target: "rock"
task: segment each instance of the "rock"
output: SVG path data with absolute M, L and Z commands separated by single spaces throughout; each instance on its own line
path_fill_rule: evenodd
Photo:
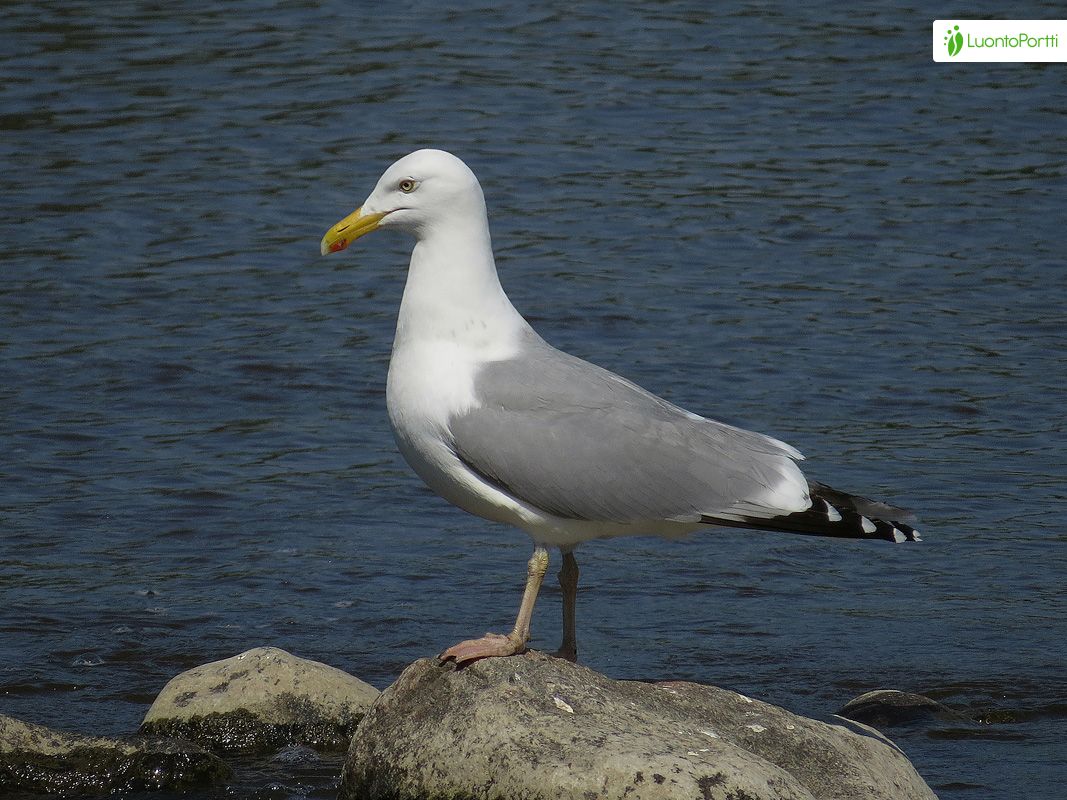
M 175 736 L 192 740 L 221 753 L 259 753 L 294 744 L 306 745 L 319 750 L 344 750 L 367 709 L 380 693 L 376 689 L 355 677 L 327 665 L 299 658 L 277 648 L 263 647 L 186 671 L 169 681 L 150 708 L 139 731 L 144 734 Z
M 588 669 L 537 653 L 517 657 L 481 660 L 462 669 L 425 659 L 412 664 L 378 699 L 356 731 L 343 771 L 340 798 L 351 800 L 422 798 L 497 798 L 597 800 L 679 798 L 713 800 L 820 800 L 864 798 L 868 800 L 936 800 L 935 796 L 897 747 L 871 728 L 842 719 L 828 725 L 724 689 L 683 682 L 653 684 L 612 680 Z
M 190 742 L 142 737 L 116 739 L 67 733 L 0 715 L 0 797 L 16 792 L 66 796 L 101 795 L 141 790 L 183 790 L 223 780 L 231 774 L 225 764 L 215 755 Z
M 970 718 L 930 698 L 917 694 L 894 690 L 876 690 L 866 693 L 850 701 L 837 712 L 838 715 L 879 728 L 905 725 L 926 722 L 933 720 L 959 722 L 971 722 Z
M 933 720 L 950 720 L 954 722 L 971 722 L 970 718 L 935 700 L 931 700 L 923 695 L 894 689 L 876 689 L 859 695 L 855 700 L 849 700 L 838 712 L 838 716 L 843 717 L 877 727 L 889 727 Z

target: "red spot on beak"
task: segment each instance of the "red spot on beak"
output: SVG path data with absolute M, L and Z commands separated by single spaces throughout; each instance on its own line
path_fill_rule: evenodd
M 329 246 L 329 252 L 337 252 L 346 248 L 349 243 L 347 239 L 342 238 L 336 241 Z

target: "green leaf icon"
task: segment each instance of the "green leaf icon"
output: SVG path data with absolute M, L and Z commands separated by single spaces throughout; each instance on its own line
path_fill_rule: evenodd
M 963 34 L 959 30 L 958 24 L 954 29 L 949 31 L 945 39 L 949 56 L 954 57 L 962 50 L 964 42 Z

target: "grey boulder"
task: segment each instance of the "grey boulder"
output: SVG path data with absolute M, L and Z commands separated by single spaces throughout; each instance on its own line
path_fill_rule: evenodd
M 934 721 L 946 721 L 960 723 L 970 723 L 971 719 L 937 701 L 923 695 L 896 690 L 881 689 L 868 692 L 853 699 L 838 711 L 838 715 L 879 728 L 924 723 Z
M 229 776 L 230 770 L 218 757 L 191 742 L 141 737 L 117 738 L 95 737 L 63 732 L 0 714 L 0 796 L 19 793 L 67 796 L 104 795 L 144 790 L 183 790 L 220 781 Z
M 139 731 L 144 734 L 172 736 L 190 739 L 221 753 L 262 753 L 297 743 L 321 750 L 344 750 L 364 713 L 380 692 L 352 675 L 318 662 L 302 659 L 275 647 L 261 647 L 181 673 L 166 684 L 148 711 Z
M 682 682 L 648 683 L 614 680 L 577 665 L 533 652 L 518 657 L 481 660 L 461 669 L 426 658 L 413 664 L 382 694 L 357 728 L 343 771 L 340 797 L 349 800 L 475 798 L 594 800 L 672 798 L 715 800 L 854 800 L 928 800 L 936 797 L 900 750 L 873 729 L 845 720 L 819 722 L 721 688 Z

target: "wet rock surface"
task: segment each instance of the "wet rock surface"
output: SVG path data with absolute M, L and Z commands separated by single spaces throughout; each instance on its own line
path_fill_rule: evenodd
M 18 793 L 66 796 L 106 795 L 137 790 L 184 790 L 224 780 L 231 771 L 217 756 L 190 742 L 148 737 L 112 738 L 94 737 L 64 732 L 0 715 L 0 796 L 5 797 Z
M 882 689 L 868 692 L 853 699 L 838 711 L 837 715 L 879 728 L 892 727 L 930 722 L 947 722 L 966 723 L 972 721 L 969 717 L 937 701 L 923 695 L 903 691 Z
M 380 692 L 354 676 L 318 662 L 302 659 L 277 648 L 263 647 L 186 671 L 168 682 L 149 710 L 139 731 L 144 734 L 174 736 L 192 740 L 219 753 L 262 753 L 297 743 L 324 751 L 345 749 L 365 712 Z
M 899 749 L 873 729 L 840 718 L 825 724 L 720 688 L 681 682 L 651 684 L 612 680 L 585 668 L 537 653 L 480 661 L 460 670 L 426 658 L 410 666 L 370 709 L 357 730 L 342 775 L 341 797 L 347 800 L 385 798 L 580 798 L 586 800 L 614 798 L 702 798 L 706 800 L 752 800 L 864 798 L 871 800 L 926 800 L 936 797 Z

